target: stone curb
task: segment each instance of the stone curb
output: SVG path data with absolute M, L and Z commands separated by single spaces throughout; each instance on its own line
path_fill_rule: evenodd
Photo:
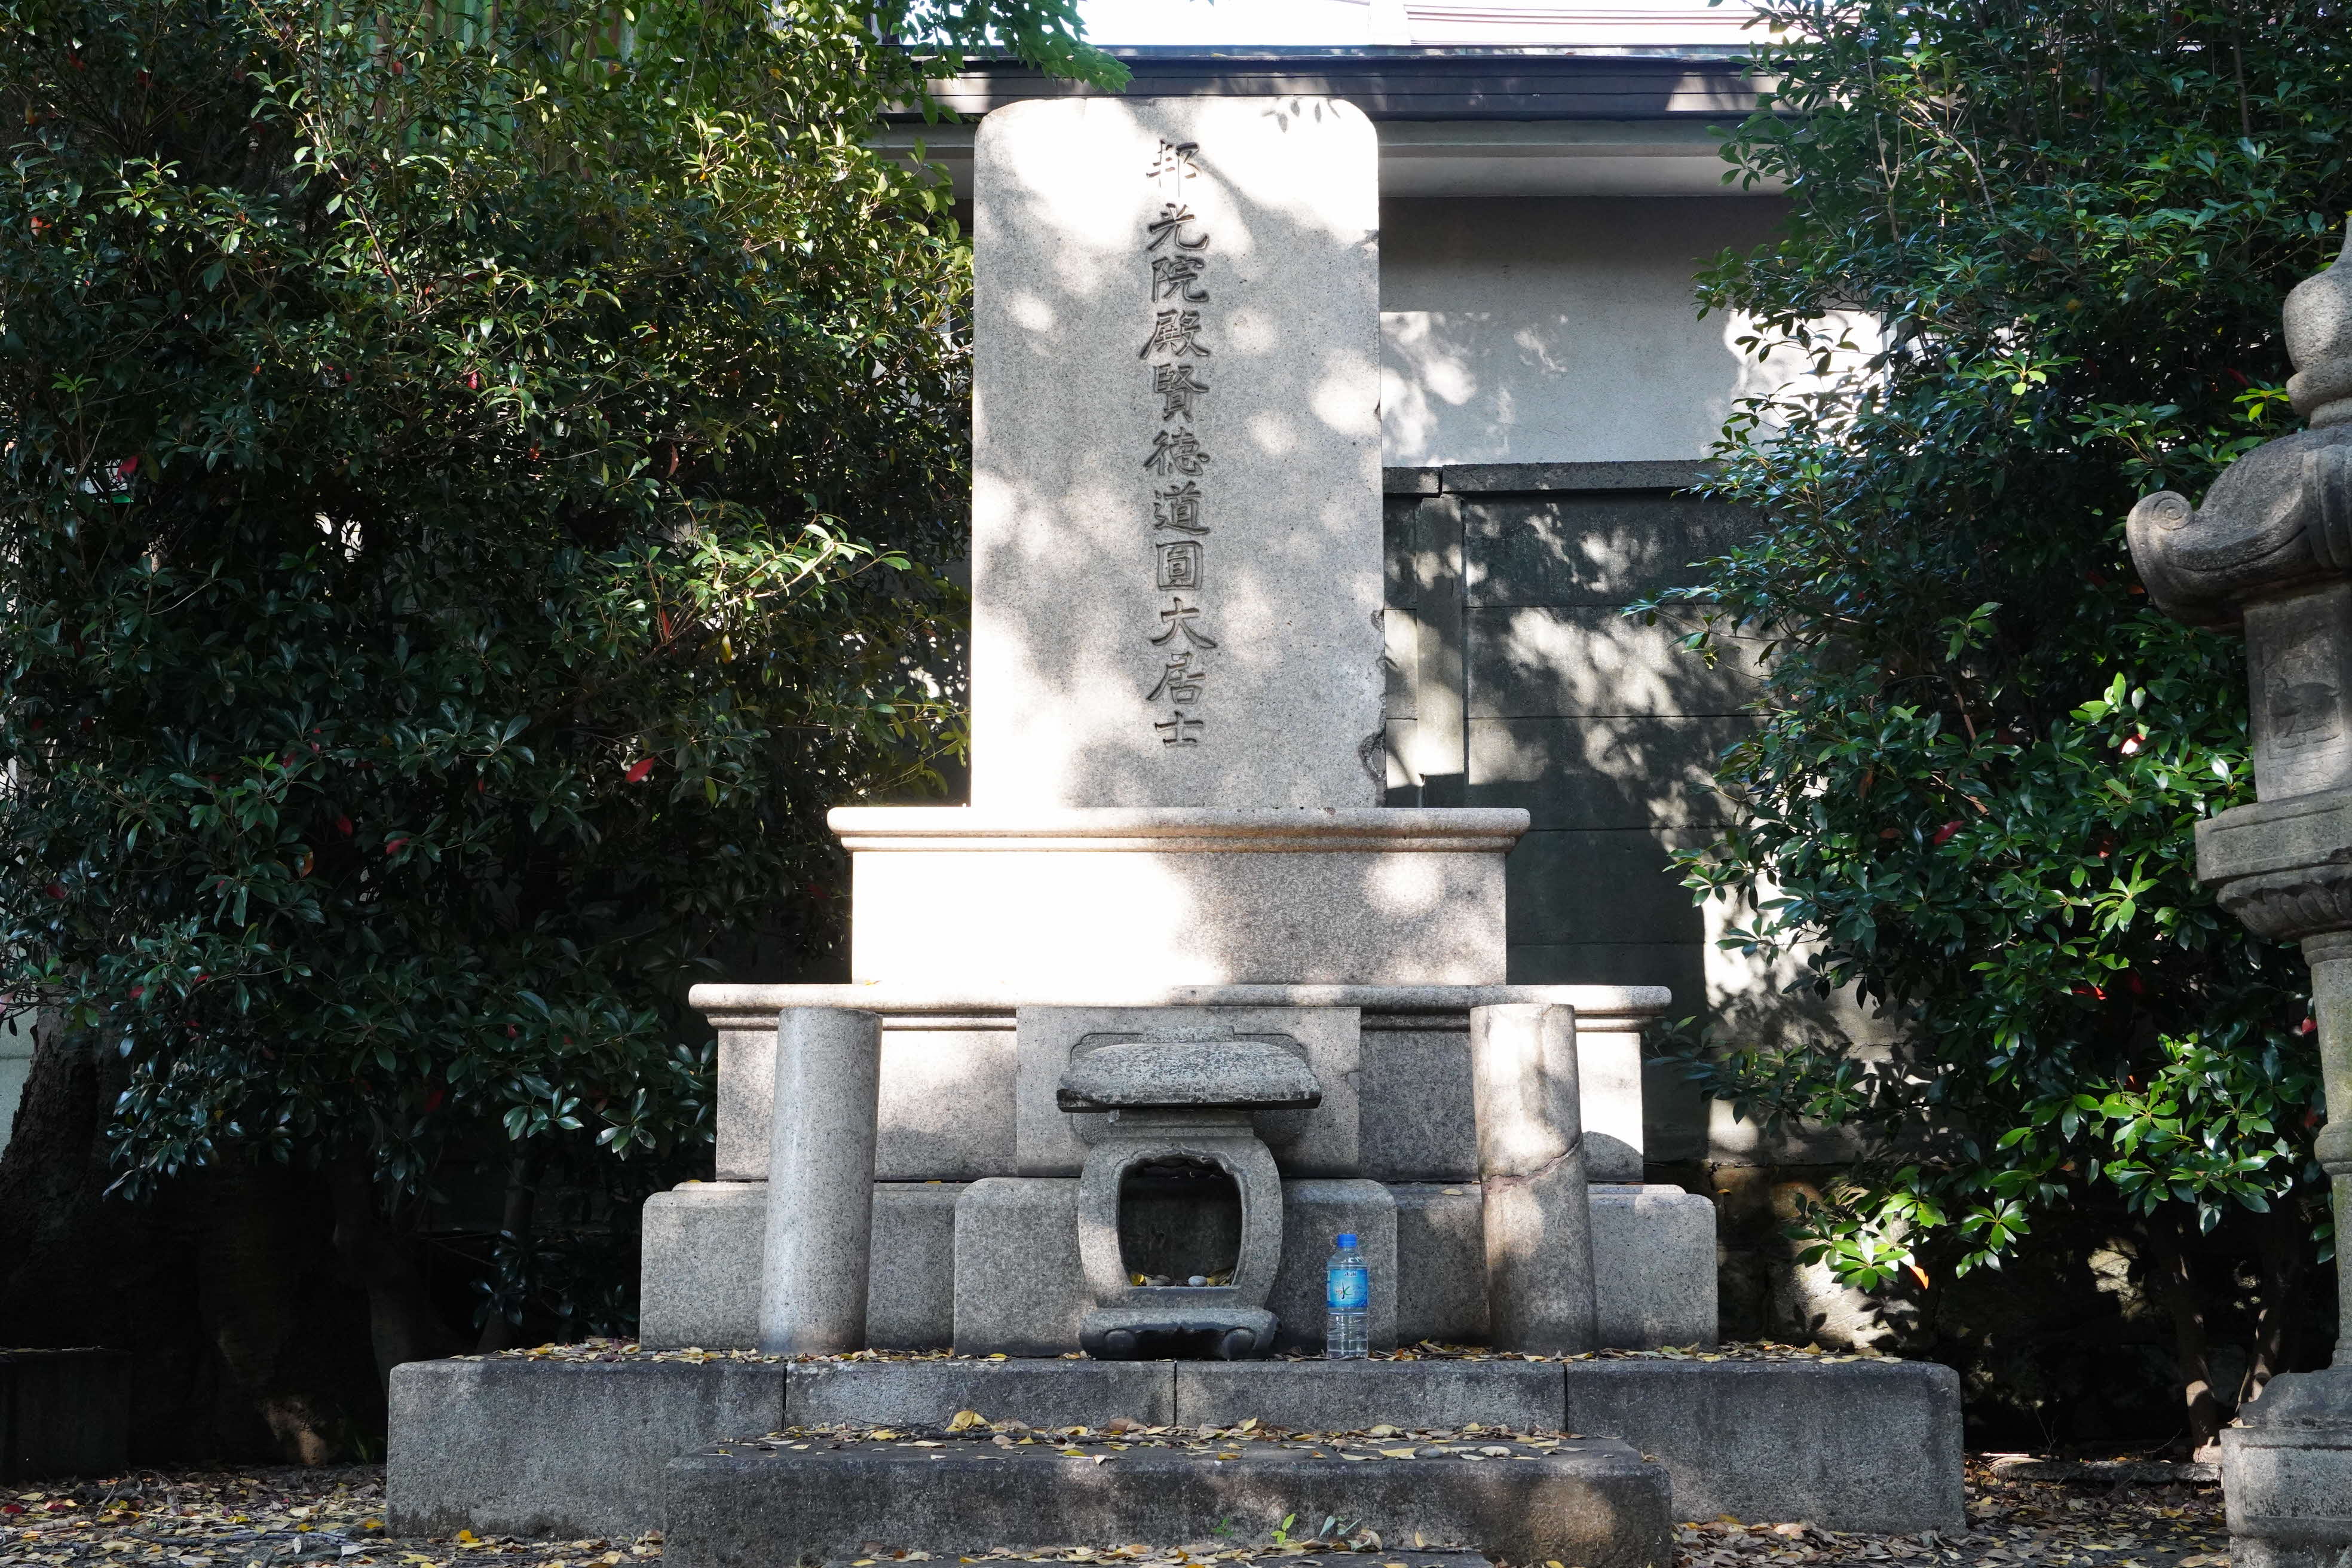
M 1171 1448 L 1111 1449 L 1104 1444 L 1009 1449 L 951 1440 L 929 1449 L 894 1443 L 813 1443 L 804 1450 L 718 1445 L 670 1462 L 664 1553 L 667 1568 L 752 1568 L 849 1552 L 868 1542 L 940 1553 L 982 1541 L 1017 1550 L 1071 1542 L 1170 1542 L 1208 1539 L 1222 1529 L 1236 1545 L 1265 1538 L 1287 1518 L 1310 1531 L 1328 1515 L 1345 1530 L 1475 1542 L 1482 1552 L 1517 1563 L 1559 1561 L 1590 1568 L 1664 1568 L 1674 1561 L 1669 1484 L 1664 1471 L 1622 1442 L 1597 1439 L 1547 1454 L 1467 1461 L 1459 1457 L 1351 1461 L 1247 1442 L 1234 1445 L 1232 1458 Z

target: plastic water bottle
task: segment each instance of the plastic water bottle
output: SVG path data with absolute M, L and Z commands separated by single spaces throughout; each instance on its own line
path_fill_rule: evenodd
M 1335 1249 L 1327 1264 L 1327 1310 L 1326 1359 L 1361 1359 L 1367 1357 L 1370 1284 L 1368 1267 L 1359 1248 L 1359 1238 L 1355 1233 L 1341 1233 L 1337 1237 Z

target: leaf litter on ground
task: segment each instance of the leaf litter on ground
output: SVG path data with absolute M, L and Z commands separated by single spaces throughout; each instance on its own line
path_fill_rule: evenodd
M 385 1533 L 382 1466 L 132 1471 L 115 1478 L 0 1487 L 0 1567 L 278 1568 L 332 1563 L 344 1568 L 656 1568 L 663 1551 L 658 1531 L 633 1541 L 456 1536 L 400 1539 Z M 2220 1487 L 2210 1484 L 2087 1486 L 1999 1479 L 1984 1460 L 1969 1463 L 1967 1531 L 1948 1537 L 1830 1531 L 1805 1521 L 1715 1520 L 1680 1524 L 1674 1568 L 1775 1568 L 1776 1564 L 1902 1564 L 1923 1568 L 2230 1568 Z M 1381 1429 L 1339 1434 L 1296 1434 L 1251 1423 L 1234 1428 L 1155 1428 L 1130 1422 L 1042 1431 L 974 1419 L 960 1428 L 824 1427 L 807 1440 L 908 1443 L 963 1440 L 1109 1452 L 1111 1444 L 1164 1443 L 1214 1453 L 1261 1441 L 1375 1458 L 1395 1450 L 1510 1448 L 1573 1439 L 1495 1428 Z M 1158 1545 L 1133 1543 L 1027 1551 L 973 1546 L 965 1560 L 1195 1568 L 1343 1555 L 1352 1568 L 1418 1568 L 1444 1542 L 1381 1540 L 1369 1532 L 1307 1538 L 1305 1531 L 1332 1527 L 1302 1521 L 1283 1542 L 1227 1538 Z M 849 1565 L 945 1560 L 875 1542 Z

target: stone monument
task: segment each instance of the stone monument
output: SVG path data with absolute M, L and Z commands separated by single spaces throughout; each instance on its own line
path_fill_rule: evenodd
M 697 987 L 719 1041 L 716 1173 L 646 1204 L 639 1351 L 569 1362 L 420 1362 L 394 1370 L 387 1515 L 401 1529 L 615 1534 L 658 1525 L 685 1568 L 858 1556 L 867 1538 L 925 1552 L 1205 1537 L 1229 1517 L 1245 1539 L 1309 1516 L 1599 1568 L 1663 1563 L 1672 1518 L 1735 1513 L 1863 1529 L 1951 1530 L 1962 1521 L 1957 1378 L 1932 1365 L 1570 1359 L 1601 1347 L 1705 1347 L 1716 1340 L 1714 1212 L 1706 1198 L 1643 1183 L 1639 1028 L 1669 1003 L 1661 988 L 1507 984 L 1502 861 L 1529 824 L 1523 810 L 1382 808 L 1377 149 L 1366 119 L 1341 101 L 1289 98 L 1030 100 L 988 115 L 976 148 L 973 805 L 840 810 L 830 820 L 852 857 L 852 984 Z M 1370 1271 L 1370 1361 L 1322 1361 L 1323 1266 L 1339 1232 L 1355 1233 Z M 1382 1425 L 1542 1437 L 1362 1453 L 1241 1434 L 1358 1432 Z M 1509 1354 L 1381 1356 L 1423 1339 L 1494 1347 Z M 1117 1438 L 1138 1428 L 1235 1433 L 1229 1445 Z
M 2154 602 L 2185 622 L 2241 628 L 2247 641 L 2256 801 L 2196 825 L 2199 877 L 2255 933 L 2300 945 L 2309 965 L 2328 1118 L 2315 1152 L 2330 1180 L 2338 1237 L 2352 1230 L 2352 236 L 2343 257 L 2290 293 L 2284 312 L 2286 347 L 2296 368 L 2287 391 L 2309 427 L 2247 452 L 2219 476 L 2201 508 L 2169 491 L 2143 498 L 2127 521 L 2133 559 Z M 2332 1568 L 2352 1553 L 2352 1340 L 2340 1336 L 2328 1371 L 2277 1376 L 2221 1437 L 2232 1559 L 2242 1568 Z M 2352 1305 L 2352 1247 L 2336 1250 L 2340 1298 Z
M 835 811 L 853 863 L 853 986 L 698 987 L 721 1039 L 719 1179 L 656 1198 L 646 1214 L 645 1343 L 845 1349 L 814 1321 L 787 1333 L 761 1277 L 799 1227 L 826 1236 L 824 1257 L 871 1275 L 865 1331 L 874 1345 L 1025 1355 L 1320 1347 L 1320 1264 L 1339 1231 L 1360 1236 L 1374 1275 L 1374 1344 L 1433 1337 L 1556 1350 L 1713 1341 L 1713 1212 L 1704 1198 L 1641 1184 L 1637 1028 L 1667 1002 L 1658 989 L 1506 985 L 1502 860 L 1528 823 L 1522 810 L 1382 808 L 1377 144 L 1359 110 L 1317 98 L 1024 102 L 985 119 L 976 146 L 972 805 Z M 763 1183 L 845 1100 L 779 1068 L 774 1037 L 830 1038 L 793 1015 L 845 1006 L 876 1017 L 880 1038 L 870 1247 L 818 1190 Z M 1203 1061 L 1223 1050 L 1222 1101 L 1186 1101 L 1185 1039 Z M 1166 1070 L 1167 1085 L 1108 1072 L 1112 1060 Z M 1160 1150 L 1115 1178 L 1107 1151 Z

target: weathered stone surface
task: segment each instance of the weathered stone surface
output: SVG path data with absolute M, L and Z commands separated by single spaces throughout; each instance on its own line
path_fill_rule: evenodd
M 1400 1343 L 1412 1344 L 1425 1339 L 1446 1343 L 1480 1342 L 1487 1338 L 1482 1190 L 1474 1179 L 1465 1184 L 1397 1184 L 1389 1188 L 1396 1205 L 1398 1234 L 1398 1336 Z
M 766 1183 L 690 1183 L 648 1200 L 643 1221 L 639 1342 L 648 1348 L 751 1349 L 757 1345 L 760 1288 L 766 1222 Z M 874 1191 L 867 1308 L 867 1343 L 880 1348 L 919 1349 L 944 1347 L 951 1342 L 953 1299 L 953 1212 L 962 1184 L 877 1184 Z
M 1565 1426 L 1578 1432 L 1621 1436 L 1663 1461 L 1672 1474 L 1676 1518 L 1706 1519 L 1726 1513 L 1748 1521 L 1806 1521 L 1834 1530 L 1914 1533 L 1924 1529 L 1954 1533 L 1965 1528 L 1961 1417 L 1958 1373 L 1936 1363 L 1621 1360 L 1565 1363 Z
M 791 1368 L 786 1402 L 787 1417 L 794 1425 L 944 1426 L 961 1411 L 974 1410 L 992 1423 L 1017 1421 L 1035 1427 L 1099 1426 L 1121 1417 L 1151 1425 L 1173 1424 L 1176 1418 L 1173 1363 L 1167 1362 L 1107 1362 L 1010 1358 L 1003 1362 L 964 1361 L 798 1363 Z
M 992 1178 L 971 1184 L 958 1201 L 955 1222 L 955 1349 L 961 1354 L 1055 1357 L 1077 1347 L 1080 1320 L 1092 1303 L 1080 1259 L 1076 1222 L 1079 1184 L 1075 1178 Z
M 1389 1182 L 1474 1179 L 1476 1167 L 1475 1115 L 1469 1073 L 1466 1020 L 1368 1017 L 1363 1033 L 1360 1121 L 1365 1175 Z
M 943 1349 L 952 1344 L 954 1322 L 954 1243 L 956 1206 L 967 1184 L 941 1183 L 878 1183 L 875 1189 L 866 1320 L 868 1346 L 885 1349 Z
M 757 1344 L 767 1210 L 766 1182 L 689 1183 L 649 1198 L 642 1210 L 639 1342 L 649 1349 L 750 1349 Z
M 1597 1342 L 1603 1348 L 1638 1349 L 1714 1345 L 1718 1332 L 1717 1265 L 1715 1205 L 1707 1197 L 1666 1185 L 1595 1184 L 1590 1188 Z
M 2352 1548 L 2352 1372 L 2330 1370 L 2273 1377 L 2259 1399 L 2242 1408 L 2242 1424 L 2222 1430 L 2221 1462 L 2232 1564 L 2248 1568 L 2334 1568 Z
M 1397 1227 L 1395 1202 L 1382 1184 L 1367 1180 L 1299 1180 L 1283 1182 L 1283 1252 L 1267 1304 L 1280 1320 L 1276 1345 L 1286 1349 L 1322 1349 L 1326 1324 L 1326 1268 L 1337 1235 L 1354 1231 L 1368 1268 L 1370 1296 L 1367 1330 L 1368 1349 L 1393 1349 L 1397 1331 Z
M 13 1482 L 58 1477 L 97 1477 L 121 1473 L 126 1462 L 133 1370 L 133 1357 L 126 1351 L 97 1348 L 16 1349 L 0 1352 L 0 1481 Z
M 1180 1362 L 1175 1370 L 1177 1419 L 1187 1426 L 1231 1426 L 1252 1416 L 1293 1430 L 1328 1432 L 1356 1431 L 1384 1423 L 1405 1428 L 1458 1428 L 1471 1422 L 1491 1427 L 1559 1429 L 1564 1406 L 1559 1363 L 1432 1361 L 1350 1361 L 1347 1362 L 1277 1362 L 1259 1365 Z
M 792 1008 L 782 1014 L 777 1051 L 768 1206 L 761 1293 L 760 1346 L 771 1354 L 830 1353 L 866 1347 L 880 1039 L 879 1016 L 848 1009 Z
M 838 807 L 828 817 L 853 858 L 852 975 L 858 982 L 1013 990 L 1041 1000 L 1072 992 L 1075 975 L 1097 994 L 1151 988 L 1234 984 L 1491 984 L 1503 981 L 1501 861 L 1527 824 L 1519 812 L 1183 808 L 1076 811 L 1038 808 Z
M 1470 1049 L 1478 1131 L 1487 1310 L 1491 1339 L 1497 1348 L 1549 1353 L 1580 1352 L 1595 1347 L 1593 1248 L 1582 1143 L 1574 1011 L 1566 1006 L 1508 1005 L 1471 1010 Z
M 465 1528 L 485 1535 L 631 1538 L 662 1525 L 664 1466 L 676 1456 L 728 1433 L 772 1430 L 784 1419 L 785 1367 L 782 1363 L 649 1362 L 556 1363 L 491 1359 L 476 1362 L 433 1361 L 402 1363 L 391 1372 L 385 1482 L 387 1524 L 394 1535 L 447 1535 Z
M 1075 1174 L 1106 1126 L 1102 1112 L 1066 1112 L 1059 1105 L 1059 1086 L 1076 1051 L 1180 1029 L 1230 1027 L 1240 1039 L 1295 1043 L 1315 1078 L 1322 1098 L 1312 1109 L 1259 1111 L 1252 1121 L 1286 1171 L 1306 1174 L 1352 1175 L 1360 1167 L 1360 1010 L 1354 1008 L 1145 1008 L 1024 1006 L 1018 1012 L 1017 1163 L 1022 1174 Z
M 989 115 L 974 144 L 973 800 L 980 805 L 1370 806 L 1379 786 L 1359 752 L 1381 731 L 1378 153 L 1369 121 L 1333 100 L 1213 98 L 1034 100 Z M 1186 695 L 1163 679 L 1185 655 L 1200 677 Z
M 1668 459 L 1549 463 L 1533 462 L 1449 465 L 1436 470 L 1447 491 L 1467 494 L 1533 494 L 1559 491 L 1679 490 L 1699 483 L 1715 466 L 1706 461 Z
M 991 1028 L 989 1019 L 914 1015 L 884 1017 L 877 1109 L 876 1176 L 882 1181 L 966 1181 L 1013 1173 L 1013 1035 L 1009 1016 Z M 720 1180 L 765 1181 L 769 1156 L 776 1016 L 772 1010 L 761 1023 L 741 1013 L 721 1014 L 719 1033 L 719 1083 L 716 1103 L 717 1173 Z
M 1297 1527 L 1332 1514 L 1391 1538 L 1465 1542 L 1508 1562 L 1570 1561 L 1588 1568 L 1648 1568 L 1672 1561 L 1667 1477 L 1625 1445 L 1595 1438 L 1528 1458 L 1434 1458 L 1351 1462 L 1260 1443 L 1235 1444 L 1234 1459 L 1138 1445 L 1119 1452 L 1089 1445 L 1072 1458 L 1053 1446 L 1005 1448 L 966 1440 L 930 1449 L 868 1443 L 771 1450 L 724 1444 L 677 1458 L 669 1467 L 664 1561 L 673 1568 L 765 1568 L 776 1563 L 854 1553 L 868 1542 L 957 1554 L 980 1543 L 1022 1549 L 1069 1544 L 1203 1540 L 1220 1529 L 1239 1544 L 1261 1542 L 1286 1518 Z
M 1235 1040 L 1230 1026 L 1220 1026 L 1226 1037 L 1181 1040 L 1135 1040 L 1083 1050 L 1068 1060 L 1057 1087 L 1056 1105 L 1065 1111 L 1177 1107 L 1246 1109 L 1311 1109 L 1320 1102 L 1322 1087 L 1302 1057 L 1282 1047 L 1286 1043 Z
M 1107 1306 L 1090 1310 L 1081 1323 L 1080 1342 L 1088 1356 L 1110 1362 L 1144 1361 L 1165 1357 L 1206 1358 L 1227 1363 L 1245 1363 L 1266 1355 L 1275 1343 L 1276 1325 L 1273 1314 L 1264 1309 L 1223 1304 L 1194 1305 L 1173 1303 L 1167 1305 Z

